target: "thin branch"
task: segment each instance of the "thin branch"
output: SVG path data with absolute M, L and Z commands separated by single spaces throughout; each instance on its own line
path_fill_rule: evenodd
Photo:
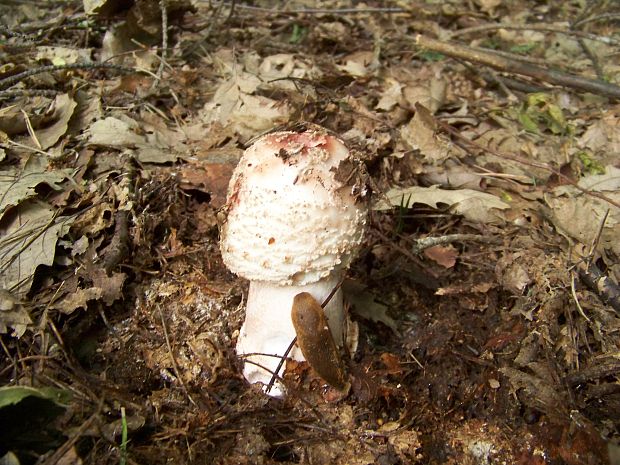
M 598 198 L 620 209 L 620 203 L 609 197 L 598 192 L 591 191 L 578 185 L 574 180 L 545 163 L 529 160 L 520 156 L 503 152 L 496 151 L 471 140 L 465 137 L 457 130 L 448 124 L 438 119 L 434 119 L 438 125 L 449 134 L 454 137 L 455 143 L 464 148 L 471 147 L 477 150 L 488 153 L 499 158 L 511 160 L 524 165 L 530 166 L 544 170 L 556 176 L 583 193 L 592 197 Z
M 423 250 L 440 245 L 449 244 L 455 242 L 463 242 L 472 241 L 493 243 L 498 241 L 498 238 L 490 236 L 486 236 L 473 234 L 452 234 L 436 237 L 427 237 L 415 240 L 411 250 L 412 253 L 417 254 L 421 253 Z
M 158 304 L 157 307 L 161 321 L 163 331 L 167 348 L 169 353 L 175 374 L 187 396 L 190 402 L 195 406 L 197 405 L 190 394 L 182 378 L 172 350 L 163 313 L 160 306 Z
M 275 369 L 269 382 L 265 390 L 267 394 L 270 392 L 276 380 L 277 379 L 281 379 L 279 372 L 287 358 L 289 354 L 295 345 L 297 341 L 297 337 L 295 336 L 289 345 L 284 353 L 280 358 L 279 362 Z
M 36 96 L 55 97 L 61 93 L 57 90 L 45 89 L 10 89 L 0 91 L 0 98 L 8 98 L 20 96 Z
M 462 29 L 455 31 L 451 34 L 451 38 L 479 32 L 483 32 L 500 29 L 513 30 L 530 30 L 534 31 L 558 33 L 570 36 L 574 36 L 604 43 L 610 45 L 615 45 L 620 44 L 619 40 L 610 37 L 600 36 L 582 31 L 563 28 L 548 24 L 532 24 L 518 25 L 498 23 L 499 24 L 489 24 Z
M 22 80 L 35 75 L 44 73 L 65 70 L 88 69 L 111 69 L 128 73 L 133 73 L 138 71 L 138 70 L 124 66 L 104 63 L 92 63 L 80 63 L 61 65 L 49 65 L 31 69 L 8 77 L 0 80 L 0 89 L 5 89 L 20 82 Z
M 609 215 L 610 211 L 608 208 L 606 212 L 601 221 L 596 235 L 591 243 L 587 258 L 587 264 L 589 267 L 592 262 L 594 256 L 594 252 L 599 244 L 603 231 Z
M 451 42 L 444 42 L 418 34 L 415 38 L 415 44 L 420 47 L 444 54 L 451 57 L 461 59 L 491 67 L 500 71 L 513 73 L 531 77 L 549 83 L 593 93 L 620 100 L 620 87 L 598 80 L 594 80 L 560 71 L 548 69 L 535 65 L 498 56 L 482 49 L 478 49 Z
M 167 53 L 168 43 L 168 20 L 166 0 L 160 0 L 159 5 L 161 10 L 162 44 L 162 48 L 161 52 L 160 63 L 156 74 L 158 78 L 154 83 L 155 86 L 162 79 L 163 72 L 165 65 L 165 61 Z
M 576 281 L 575 275 L 571 272 L 571 292 L 573 299 L 580 314 L 589 324 L 591 321 L 585 313 L 579 301 L 576 291 L 575 281 Z
M 271 8 L 241 4 L 234 2 L 219 2 L 219 5 L 224 5 L 233 8 L 252 11 L 275 14 L 306 14 L 310 15 L 325 14 L 339 14 L 337 15 L 364 13 L 410 13 L 411 9 L 400 8 L 398 7 L 374 8 L 352 8 L 330 9 L 314 9 L 310 8 L 292 9 L 287 10 L 285 9 L 280 10 Z M 412 7 L 417 5 L 413 4 Z
M 579 37 L 577 40 L 581 48 L 584 53 L 588 58 L 592 64 L 598 79 L 600 80 L 604 80 L 604 74 L 603 69 L 599 62 L 598 58 L 591 49 L 588 45 L 583 38 Z M 585 8 L 581 14 L 575 20 L 570 23 L 570 29 L 573 31 L 578 31 L 580 27 L 576 25 L 579 21 L 587 17 L 591 10 L 591 8 Z
M 76 429 L 72 433 L 65 443 L 62 445 L 41 463 L 41 465 L 53 465 L 61 462 L 61 460 L 76 443 L 91 427 L 95 422 L 101 413 L 104 402 L 104 398 L 101 398 L 94 413 Z
M 620 314 L 620 287 L 608 276 L 604 273 L 593 263 L 589 265 L 582 261 L 577 265 L 577 271 L 581 280 L 585 283 L 587 287 L 597 294 L 603 303 L 611 306 L 614 310 Z
M 579 20 L 574 23 L 575 27 L 591 22 L 602 21 L 607 21 L 620 20 L 620 13 L 606 13 L 608 14 L 603 14 L 596 16 Z

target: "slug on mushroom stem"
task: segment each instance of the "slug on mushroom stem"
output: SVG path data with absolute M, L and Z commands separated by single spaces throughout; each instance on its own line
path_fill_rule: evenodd
M 350 385 L 347 380 L 346 371 L 344 364 L 331 334 L 328 323 L 321 305 L 307 292 L 301 292 L 294 297 L 291 317 L 297 336 L 297 343 L 302 353 L 314 371 L 330 385 L 340 391 L 346 391 Z
M 338 284 L 345 270 L 356 255 L 364 233 L 368 209 L 364 196 L 365 186 L 354 185 L 358 178 L 341 172 L 356 163 L 341 140 L 321 128 L 313 126 L 300 132 L 288 131 L 275 132 L 260 137 L 244 152 L 230 182 L 225 212 L 226 220 L 221 227 L 221 249 L 224 262 L 231 271 L 250 280 L 245 319 L 237 341 L 237 354 L 244 359 L 244 376 L 249 382 L 267 385 L 295 334 L 291 311 L 295 297 L 306 292 L 317 302 L 322 302 Z M 331 335 L 337 346 L 343 345 L 344 316 L 342 293 L 339 289 L 324 309 Z M 268 394 L 280 397 L 285 391 L 279 381 Z M 305 360 L 302 351 L 295 347 L 290 355 L 294 360 Z

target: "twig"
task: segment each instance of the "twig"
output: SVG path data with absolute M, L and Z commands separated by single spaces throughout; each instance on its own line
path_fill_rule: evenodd
M 536 58 L 510 52 L 499 50 L 488 49 L 484 49 L 472 47 L 476 50 L 481 50 L 488 53 L 506 58 L 510 60 L 515 60 L 542 66 L 544 67 L 548 64 L 548 60 L 540 58 Z
M 525 93 L 529 93 L 544 92 L 549 88 L 541 86 L 533 85 L 524 81 L 522 81 L 504 76 L 494 75 L 488 73 L 482 73 L 482 78 L 488 81 L 497 81 L 498 85 L 503 84 L 506 88 L 514 90 Z
M 39 150 L 42 150 L 42 147 L 37 137 L 27 112 L 22 108 L 21 111 L 25 121 L 27 130 L 31 138 L 36 145 Z
M 620 313 L 620 287 L 611 278 L 607 276 L 593 263 L 589 265 L 582 261 L 577 265 L 577 270 L 581 279 L 586 285 L 590 289 L 597 294 L 603 303 L 611 306 L 616 312 Z
M 281 356 L 278 364 L 273 372 L 272 376 L 265 390 L 267 394 L 270 392 L 277 378 L 281 378 L 278 374 L 289 354 L 295 345 L 297 341 L 297 337 L 295 336 L 287 348 L 282 356 Z M 248 362 L 246 359 L 246 363 Z
M 175 374 L 187 396 L 190 402 L 195 406 L 197 406 L 196 402 L 194 401 L 187 388 L 180 374 L 176 360 L 173 353 L 168 334 L 166 325 L 163 313 L 159 304 L 155 307 L 157 307 L 160 317 L 165 340 L 166 344 L 171 360 Z
M 28 34 L 12 30 L 3 25 L 0 25 L 0 34 L 2 34 L 8 37 L 14 37 L 29 41 L 33 40 L 31 36 Z
M 438 119 L 434 119 L 439 126 L 455 138 L 455 143 L 463 147 L 472 147 L 480 151 L 488 153 L 499 158 L 511 160 L 524 165 L 542 169 L 556 176 L 583 193 L 589 196 L 598 198 L 620 209 L 620 203 L 609 197 L 598 192 L 591 191 L 578 185 L 579 184 L 559 171 L 551 167 L 545 163 L 528 160 L 520 156 L 497 151 L 481 145 L 465 137 L 457 130 L 448 124 Z M 416 112 L 418 108 L 418 104 L 416 104 Z
M 307 14 L 311 15 L 320 14 L 336 14 L 341 15 L 345 14 L 368 13 L 410 13 L 411 9 L 400 8 L 398 7 L 374 8 L 351 8 L 329 9 L 318 9 L 306 8 L 285 10 L 280 10 L 271 8 L 240 4 L 234 2 L 219 2 L 219 4 L 244 10 L 276 14 Z M 414 4 L 412 6 L 419 6 Z
M 591 22 L 599 21 L 612 20 L 616 20 L 620 19 L 620 13 L 614 14 L 616 13 L 606 13 L 608 14 L 603 14 L 596 16 L 579 20 L 574 23 L 575 28 L 576 27 Z
M 56 90 L 46 89 L 12 89 L 0 91 L 0 98 L 7 98 L 19 96 L 35 96 L 56 97 L 60 92 Z
M 94 413 L 74 431 L 70 438 L 51 455 L 47 459 L 39 463 L 42 465 L 55 465 L 60 462 L 63 457 L 76 443 L 86 431 L 88 431 L 91 426 L 97 419 L 100 413 L 104 403 L 104 399 L 101 398 Z
M 579 37 L 577 40 L 581 48 L 584 53 L 588 58 L 592 64 L 598 79 L 603 81 L 604 75 L 603 70 L 596 55 L 592 51 L 583 38 Z M 594 4 L 590 3 L 575 20 L 570 22 L 570 29 L 573 31 L 577 31 L 579 26 L 577 26 L 578 22 L 588 16 L 592 9 Z
M 592 64 L 593 67 L 598 79 L 601 80 L 604 78 L 604 73 L 602 68 L 599 62 L 597 57 L 583 39 L 580 38 L 577 40 L 584 53 L 588 58 Z
M 452 38 L 478 32 L 483 32 L 500 29 L 513 30 L 530 30 L 544 32 L 550 32 L 579 37 L 595 41 L 602 42 L 609 45 L 615 45 L 620 44 L 620 41 L 609 37 L 601 36 L 577 30 L 563 28 L 548 24 L 534 24 L 518 25 L 498 23 L 496 24 L 487 24 L 458 30 L 452 33 L 450 37 Z
M 571 293 L 579 313 L 589 324 L 591 321 L 587 316 L 584 311 L 580 304 L 578 297 L 576 293 L 575 278 L 575 277 L 572 272 L 571 275 Z
M 411 253 L 418 254 L 424 250 L 439 245 L 449 244 L 455 242 L 465 242 L 469 241 L 488 242 L 497 242 L 497 238 L 487 236 L 472 234 L 452 234 L 436 237 L 428 237 L 415 240 L 411 249 Z
M 228 15 L 224 22 L 225 23 L 231 20 L 234 15 L 236 0 L 232 0 L 230 3 L 230 10 Z
M 160 0 L 159 5 L 161 10 L 162 32 L 162 48 L 161 52 L 160 63 L 156 74 L 158 79 L 153 83 L 153 86 L 156 86 L 160 81 L 162 77 L 165 65 L 165 61 L 167 53 L 168 41 L 168 20 L 166 0 Z
M 610 212 L 608 208 L 605 214 L 602 219 L 598 228 L 597 233 L 592 242 L 590 248 L 588 252 L 587 263 L 589 267 L 592 262 L 594 255 L 594 251 L 600 241 L 601 236 L 605 225 L 607 221 Z
M 561 71 L 549 69 L 500 56 L 481 49 L 474 48 L 451 42 L 444 42 L 418 34 L 415 38 L 415 44 L 421 47 L 453 57 L 488 66 L 501 71 L 514 73 L 535 78 L 553 84 L 589 92 L 620 100 L 620 87 L 612 84 L 586 78 Z
M 89 63 L 78 63 L 62 65 L 49 65 L 31 69 L 8 77 L 0 80 L 0 90 L 5 89 L 27 78 L 38 74 L 64 70 L 87 69 L 111 69 L 128 73 L 133 73 L 139 71 L 135 69 L 119 65 L 103 63 L 97 63 L 91 62 Z
M 613 358 L 609 361 L 605 361 L 588 367 L 576 372 L 571 373 L 564 378 L 565 382 L 571 386 L 573 386 L 584 383 L 588 381 L 603 378 L 617 374 L 620 369 L 620 360 Z

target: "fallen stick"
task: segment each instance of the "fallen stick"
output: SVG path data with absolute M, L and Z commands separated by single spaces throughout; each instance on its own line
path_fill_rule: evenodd
M 620 313 L 620 287 L 609 277 L 602 272 L 595 264 L 591 263 L 589 265 L 582 261 L 577 267 L 577 270 L 582 281 L 593 291 L 599 296 L 603 303 L 607 304 L 616 310 L 616 312 Z
M 531 77 L 555 85 L 572 88 L 620 100 L 620 87 L 603 81 L 590 79 L 557 70 L 553 70 L 516 60 L 509 59 L 504 56 L 499 56 L 490 52 L 451 42 L 444 42 L 417 34 L 415 38 L 416 45 L 452 57 L 488 66 L 497 70 Z

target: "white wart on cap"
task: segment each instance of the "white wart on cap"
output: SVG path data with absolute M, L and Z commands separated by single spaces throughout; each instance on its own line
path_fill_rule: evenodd
M 340 180 L 339 169 L 351 161 L 349 151 L 341 140 L 319 128 L 302 132 L 274 132 L 261 137 L 245 151 L 231 179 L 226 206 L 227 219 L 221 229 L 221 250 L 224 262 L 230 270 L 250 281 L 246 318 L 238 339 L 237 353 L 244 358 L 244 376 L 251 382 L 268 383 L 281 357 L 295 335 L 290 315 L 293 298 L 300 292 L 309 292 L 318 302 L 322 302 L 339 281 L 343 273 L 355 256 L 363 237 L 367 214 L 366 203 L 356 197 L 353 185 Z M 342 344 L 343 322 L 342 295 L 338 291 L 325 310 L 336 344 Z M 292 352 L 292 358 L 304 360 L 299 350 Z M 282 395 L 282 388 L 279 384 L 270 394 Z

